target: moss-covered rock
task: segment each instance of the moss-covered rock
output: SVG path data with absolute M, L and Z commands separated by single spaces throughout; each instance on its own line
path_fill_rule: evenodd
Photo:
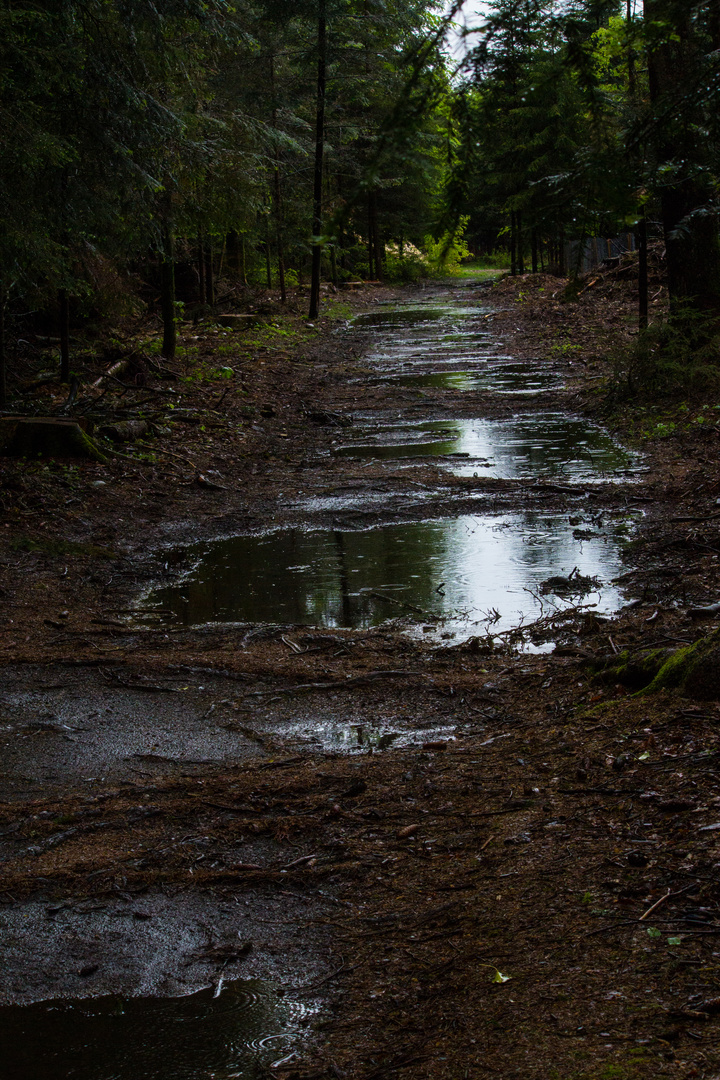
M 0 453 L 8 456 L 29 458 L 46 457 L 58 458 L 79 457 L 96 461 L 105 464 L 107 460 L 78 421 L 69 419 L 33 417 L 29 418 L 5 417 L 0 420 Z
M 720 699 L 720 631 L 716 631 L 689 646 L 676 650 L 665 662 L 647 687 L 645 692 L 650 693 L 658 690 L 677 688 L 682 690 L 688 696 L 703 700 Z

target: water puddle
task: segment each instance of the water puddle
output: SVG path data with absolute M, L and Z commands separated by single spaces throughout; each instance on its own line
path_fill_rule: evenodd
M 468 461 L 454 461 L 448 465 L 456 475 L 470 476 L 479 475 L 502 479 L 561 479 L 566 482 L 587 484 L 621 476 L 630 477 L 639 470 L 639 458 L 615 443 L 607 432 L 583 419 L 560 413 L 543 412 L 496 420 L 483 419 L 446 421 L 378 427 L 360 434 L 360 442 L 338 446 L 334 452 L 337 456 L 389 459 L 428 457 L 451 457 Z
M 558 373 L 552 370 L 530 367 L 524 364 L 495 361 L 475 370 L 432 371 L 423 373 L 396 375 L 387 375 L 381 382 L 407 387 L 430 388 L 459 391 L 483 391 L 506 395 L 514 394 L 533 395 L 559 389 L 564 384 Z
M 492 312 L 489 308 L 452 303 L 440 304 L 433 302 L 425 304 L 405 305 L 380 310 L 359 316 L 352 323 L 353 333 L 371 337 L 372 345 L 363 362 L 382 374 L 419 376 L 461 370 L 472 371 L 475 365 L 486 363 L 489 359 L 509 361 L 513 358 L 502 354 L 497 340 L 483 316 Z
M 621 572 L 620 549 L 631 522 L 527 512 L 497 517 L 466 516 L 384 526 L 361 531 L 307 531 L 289 528 L 257 536 L 239 536 L 190 549 L 195 566 L 179 584 L 154 590 L 141 605 L 145 611 L 159 609 L 187 627 L 208 622 L 282 622 L 328 627 L 367 628 L 401 615 L 418 622 L 441 619 L 443 632 L 465 636 L 477 632 L 477 623 L 489 622 L 495 630 L 505 630 L 580 598 L 606 612 L 621 606 L 620 592 L 609 582 Z M 573 575 L 590 583 L 586 589 L 569 585 L 566 591 L 543 584 L 550 579 Z
M 141 1080 L 197 1080 L 201 1077 L 254 1079 L 270 1065 L 288 1056 L 298 1039 L 298 1027 L 308 1011 L 302 1004 L 284 999 L 262 982 L 241 980 L 198 992 L 181 998 L 133 998 L 111 997 L 56 1001 L 0 1008 L 0 1075 L 13 1080 Z

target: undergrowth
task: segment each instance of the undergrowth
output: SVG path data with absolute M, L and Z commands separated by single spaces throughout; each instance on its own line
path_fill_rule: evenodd
M 682 308 L 641 332 L 631 350 L 619 359 L 616 365 L 616 391 L 620 397 L 628 395 L 634 398 L 662 398 L 680 393 L 687 395 L 704 393 L 720 387 L 720 329 L 716 318 L 686 308 Z

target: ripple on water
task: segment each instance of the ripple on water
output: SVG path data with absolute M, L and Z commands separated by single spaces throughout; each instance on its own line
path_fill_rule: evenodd
M 240 980 L 223 985 L 219 994 L 211 988 L 180 998 L 103 998 L 51 1002 L 0 1008 L 0 1075 L 11 1080 L 136 1080 L 198 1080 L 205 1077 L 254 1079 L 260 1066 L 268 1066 L 287 1055 L 299 1037 L 299 1024 L 309 1010 L 299 1003 L 287 1000 L 260 981 Z
M 467 462 L 448 464 L 455 475 L 470 476 L 477 475 L 500 479 L 559 479 L 571 483 L 591 483 L 636 474 L 639 470 L 639 457 L 616 443 L 607 431 L 583 418 L 558 412 L 517 414 L 509 419 L 458 419 L 409 424 L 389 424 L 358 432 L 358 440 L 334 448 L 337 456 L 382 459 L 386 460 L 423 457 L 463 457 Z
M 598 579 L 598 587 L 586 600 L 606 612 L 620 607 L 621 596 L 610 580 L 620 572 L 620 549 L 631 524 L 627 516 L 615 521 L 601 517 L 568 518 L 563 515 L 531 512 L 494 517 L 474 515 L 381 526 L 361 531 L 279 530 L 258 536 L 237 536 L 188 550 L 194 566 L 180 583 L 156 590 L 146 597 L 142 608 L 167 612 L 186 626 L 212 622 L 281 622 L 331 627 L 367 628 L 402 614 L 419 622 L 430 617 L 444 620 L 444 629 L 463 636 L 478 632 L 476 624 L 490 616 L 499 631 L 540 615 L 552 605 L 565 603 L 539 591 L 548 577 L 577 570 L 585 577 Z

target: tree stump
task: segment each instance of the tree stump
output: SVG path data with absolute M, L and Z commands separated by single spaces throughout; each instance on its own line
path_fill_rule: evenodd
M 90 459 L 105 464 L 108 459 L 97 447 L 83 428 L 88 425 L 79 420 L 35 417 L 28 418 L 4 417 L 0 419 L 0 453 L 13 457 L 22 457 L 30 459 L 40 457 L 62 458 L 69 457 Z

